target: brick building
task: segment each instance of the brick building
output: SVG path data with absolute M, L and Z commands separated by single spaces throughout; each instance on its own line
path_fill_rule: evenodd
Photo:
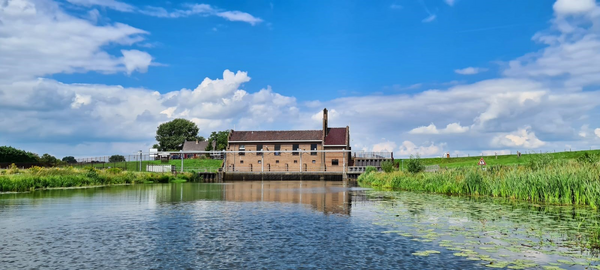
M 341 171 L 349 165 L 351 157 L 350 152 L 329 152 L 338 150 L 351 150 L 350 143 L 349 127 L 333 128 L 328 127 L 328 111 L 323 109 L 323 128 L 319 130 L 260 131 L 230 131 L 227 151 L 240 151 L 236 153 L 228 153 L 226 157 L 226 171 L 284 172 L 288 171 L 292 172 L 303 171 Z M 273 152 L 256 153 L 248 151 L 277 151 Z M 328 152 L 321 152 L 321 150 L 327 150 Z

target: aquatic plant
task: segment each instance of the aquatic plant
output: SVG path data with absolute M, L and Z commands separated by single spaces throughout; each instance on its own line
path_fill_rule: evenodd
M 574 161 L 553 161 L 547 162 L 543 157 L 539 160 L 534 161 L 528 166 L 512 166 L 492 167 L 485 170 L 467 167 L 442 170 L 436 173 L 410 173 L 402 172 L 362 174 L 358 179 L 359 185 L 398 190 L 417 191 L 455 195 L 462 195 L 502 197 L 530 201 L 536 203 L 588 205 L 597 208 L 600 204 L 600 168 L 597 163 L 581 163 Z

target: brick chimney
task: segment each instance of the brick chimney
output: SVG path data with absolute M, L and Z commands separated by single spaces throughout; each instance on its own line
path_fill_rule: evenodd
M 327 137 L 328 131 L 328 110 L 325 108 L 324 107 L 323 114 L 323 140 L 324 142 L 326 135 Z

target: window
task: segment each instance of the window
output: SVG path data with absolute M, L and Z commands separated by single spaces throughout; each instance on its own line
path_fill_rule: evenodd
M 242 160 L 240 160 L 240 164 L 243 164 L 245 162 Z
M 332 166 L 338 166 L 339 164 L 339 160 L 337 159 L 332 159 Z
M 293 149 L 293 153 L 291 154 L 295 155 L 299 155 L 298 148 L 299 148 L 299 144 L 293 144 L 292 151 Z
M 294 164 L 297 164 L 299 162 L 296 160 L 294 160 Z
M 312 163 L 315 164 L 316 164 L 316 160 L 312 160 Z
M 282 153 L 277 151 L 280 151 L 281 147 L 281 145 L 279 144 L 275 144 L 274 148 L 275 149 L 273 150 L 277 152 L 274 152 L 275 157 L 276 156 L 280 156 L 281 154 Z
M 263 162 L 260 160 L 258 160 L 258 164 L 261 164 Z
M 276 160 L 276 164 L 279 164 L 279 160 Z
M 245 155 L 244 150 L 245 152 L 245 145 L 240 145 L 239 148 L 239 152 L 240 150 L 239 155 L 241 156 Z
M 262 151 L 263 149 L 263 145 L 261 144 L 257 144 L 257 151 Z M 256 154 L 258 155 L 262 155 L 264 153 L 257 152 Z
M 311 144 L 311 155 L 317 155 L 317 151 L 316 153 L 317 148 L 317 144 Z

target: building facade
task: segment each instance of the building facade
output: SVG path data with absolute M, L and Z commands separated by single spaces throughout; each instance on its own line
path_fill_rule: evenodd
M 325 171 L 340 172 L 349 166 L 351 155 L 349 127 L 333 128 L 328 128 L 328 111 L 323 109 L 323 128 L 319 130 L 260 131 L 230 131 L 227 150 L 239 152 L 227 154 L 225 160 L 225 171 L 262 172 L 274 172 Z M 253 152 L 262 150 L 266 152 Z

